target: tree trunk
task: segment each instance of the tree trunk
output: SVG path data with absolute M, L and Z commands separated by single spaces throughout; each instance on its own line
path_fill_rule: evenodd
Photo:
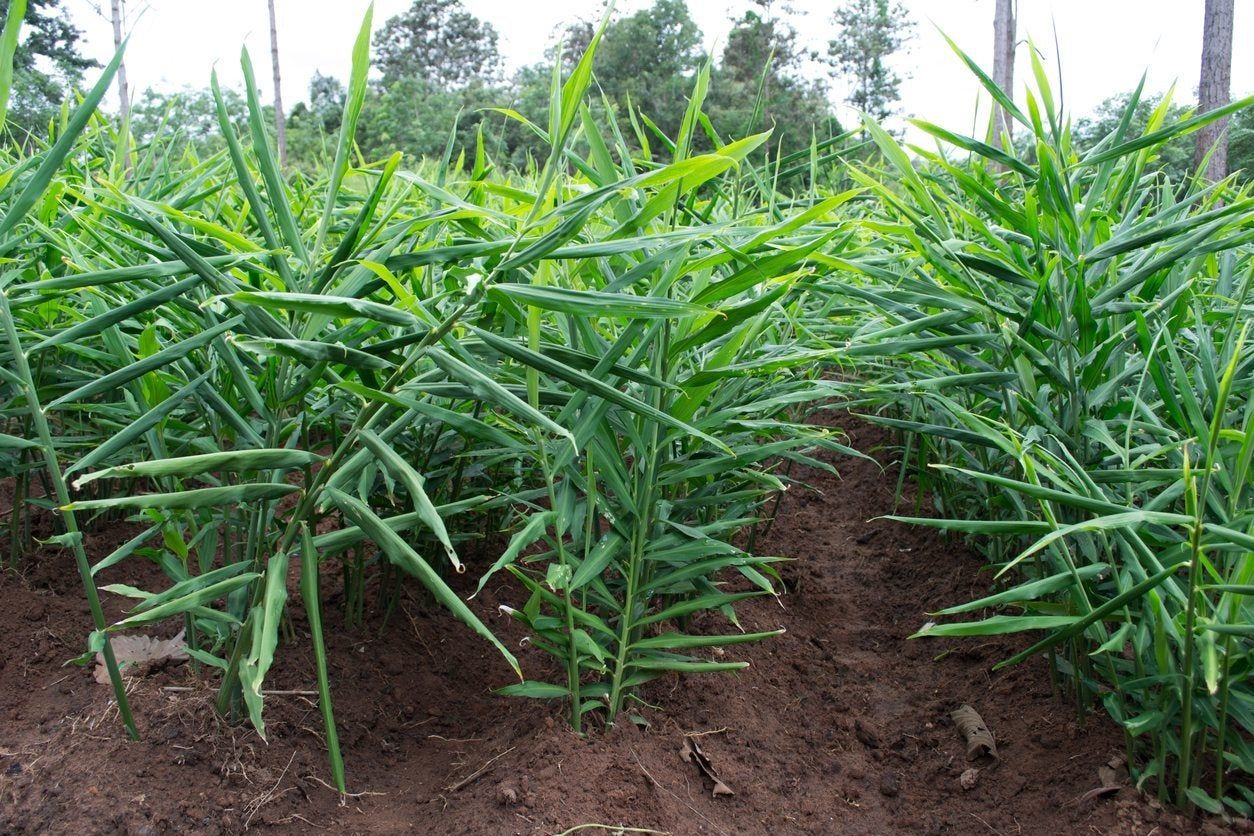
M 120 116 L 123 123 L 127 123 L 129 119 L 130 104 L 125 61 L 119 64 L 116 77 L 119 97 Z M 111 0 L 111 12 L 114 46 L 115 52 L 121 47 L 123 36 L 123 0 Z
M 1229 103 L 1230 94 L 1234 12 L 1234 0 L 1205 0 L 1200 80 L 1198 94 L 1199 112 L 1208 112 Z M 1210 155 L 1204 173 L 1205 178 L 1213 181 L 1221 179 L 1227 174 L 1228 116 L 1202 127 L 1196 135 L 1195 165 L 1200 167 L 1206 157 Z
M 1013 97 L 1014 93 L 1013 75 L 1016 46 L 1016 28 L 1014 0 L 995 0 L 993 80 L 1007 95 Z M 993 147 L 1002 148 L 1002 135 L 1009 141 L 1012 134 L 1013 120 L 1004 108 L 996 107 L 995 112 Z
M 281 80 L 276 21 L 275 4 L 274 0 L 268 0 L 272 65 L 274 90 L 274 109 L 277 141 L 280 167 L 286 167 L 287 161 L 287 147 L 285 118 L 281 95 Z

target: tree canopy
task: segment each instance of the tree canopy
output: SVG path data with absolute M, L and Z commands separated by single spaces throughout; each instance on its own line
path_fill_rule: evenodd
M 498 47 L 498 34 L 494 27 L 464 9 L 460 0 L 415 0 L 408 10 L 387 20 L 373 38 L 373 62 L 382 74 L 385 86 L 403 79 L 424 81 L 433 89 L 451 90 L 473 82 L 492 83 L 499 79 L 502 63 Z
M 61 0 L 28 0 L 21 38 L 14 56 L 14 76 L 8 114 L 9 122 L 21 132 L 41 130 L 60 106 L 68 91 L 80 83 L 85 70 L 99 66 L 98 62 L 80 54 L 82 33 L 72 22 Z M 11 0 L 0 0 L 0 21 L 7 16 Z
M 372 115 L 359 126 L 357 141 L 366 158 L 376 159 L 398 149 L 413 157 L 443 155 L 455 124 L 454 147 L 469 148 L 485 119 L 488 151 L 521 164 L 538 146 L 535 134 L 519 123 L 491 109 L 505 106 L 542 125 L 555 61 L 567 72 L 584 52 L 595 30 L 592 21 L 576 21 L 560 29 L 544 61 L 520 69 L 508 78 L 503 77 L 494 27 L 471 14 L 458 0 L 416 0 L 409 9 L 384 23 L 375 37 L 374 64 L 379 74 L 368 90 L 367 112 Z M 736 20 L 716 63 L 706 109 L 716 132 L 725 139 L 774 128 L 772 148 L 802 149 L 818 131 L 820 140 L 840 130 L 820 82 L 805 78 L 800 66 L 807 57 L 798 47 L 796 29 L 766 2 Z M 594 62 L 595 81 L 604 98 L 593 97 L 593 108 L 609 104 L 627 124 L 634 118 L 654 150 L 665 144 L 651 136 L 652 127 L 669 138 L 676 135 L 698 71 L 710 58 L 703 49 L 702 35 L 684 0 L 655 0 L 651 5 L 610 21 Z M 326 144 L 317 138 L 334 132 L 344 88 L 325 76 L 316 76 L 310 88 L 310 104 L 297 104 L 287 122 L 292 159 L 312 163 Z
M 805 78 L 802 65 L 815 57 L 799 48 L 797 31 L 786 16 L 776 14 L 770 2 L 756 2 L 754 7 L 735 20 L 719 62 L 711 95 L 711 118 L 716 128 L 732 136 L 773 128 L 772 146 L 794 152 L 808 145 L 814 136 L 821 140 L 841 132 L 821 81 Z
M 691 17 L 685 0 L 657 0 L 652 6 L 611 22 L 597 52 L 594 69 L 598 83 L 607 96 L 621 108 L 631 105 L 641 109 L 670 137 L 677 132 L 696 71 L 706 58 L 701 48 L 701 31 Z
M 733 20 L 723 45 L 712 56 L 686 0 L 652 0 L 652 4 L 610 20 L 594 61 L 595 91 L 587 105 L 614 109 L 628 144 L 648 145 L 655 156 L 666 154 L 664 137 L 676 136 L 697 74 L 708 62 L 712 77 L 703 109 L 713 133 L 721 142 L 771 129 L 770 154 L 797 152 L 841 134 L 825 76 L 845 80 L 848 104 L 882 121 L 894 115 L 902 81 L 893 60 L 907 45 L 914 25 L 901 0 L 837 0 L 831 18 L 838 31 L 821 55 L 806 47 L 797 27 L 798 16 L 784 0 L 752 0 Z M 452 138 L 454 152 L 473 148 L 481 131 L 488 154 L 519 166 L 538 153 L 542 143 L 527 125 L 501 112 L 505 108 L 543 126 L 555 64 L 567 74 L 588 48 L 596 27 L 592 20 L 575 20 L 556 31 L 543 60 L 505 74 L 497 29 L 468 10 L 461 0 L 413 0 L 407 9 L 383 22 L 373 37 L 372 78 L 355 139 L 364 158 L 376 161 L 398 150 L 411 159 L 443 156 Z M 70 90 L 81 85 L 85 71 L 100 64 L 82 54 L 82 36 L 61 0 L 29 0 L 15 61 L 8 127 L 18 142 L 29 132 L 42 133 Z M 134 104 L 132 127 L 139 141 L 174 132 L 200 152 L 216 151 L 222 144 L 215 105 L 207 89 L 173 92 L 143 91 Z M 292 107 L 285 120 L 292 166 L 311 170 L 323 162 L 338 130 L 346 92 L 341 80 L 315 72 L 306 100 Z M 1130 99 L 1128 93 L 1113 96 L 1075 124 L 1076 148 L 1087 149 L 1114 128 Z M 1254 170 L 1254 111 L 1234 113 L 1229 125 L 1229 169 L 1248 179 Z M 1192 137 L 1181 137 L 1161 145 L 1150 165 L 1177 182 L 1193 173 Z M 1162 98 L 1147 96 L 1137 105 L 1129 131 L 1142 134 Z M 224 95 L 232 121 L 243 111 L 240 95 L 226 88 Z M 1172 104 L 1167 119 L 1179 117 L 1189 107 Z M 695 143 L 706 148 L 712 141 L 700 130 Z M 0 19 L 6 14 L 11 0 L 0 0 Z
M 878 120 L 883 120 L 893 113 L 894 105 L 900 98 L 900 76 L 891 66 L 889 60 L 894 53 L 902 49 L 910 36 L 913 24 L 900 0 L 843 0 L 832 16 L 838 28 L 838 36 L 829 43 L 828 56 L 835 74 L 851 84 L 847 100 L 852 106 Z
M 1132 99 L 1132 92 L 1128 91 L 1107 98 L 1091 114 L 1076 120 L 1074 132 L 1075 143 L 1079 151 L 1087 150 L 1116 129 Z M 1254 173 L 1254 110 L 1246 108 L 1234 114 L 1229 123 L 1228 168 L 1230 172 L 1239 172 L 1242 179 L 1249 180 Z M 1164 172 L 1172 182 L 1179 183 L 1194 172 L 1194 137 L 1190 135 L 1176 136 L 1155 149 L 1155 155 L 1148 165 L 1151 169 Z M 1146 134 L 1151 117 L 1162 104 L 1163 97 L 1159 95 L 1142 96 L 1133 112 L 1127 131 L 1130 138 Z M 1167 106 L 1166 121 L 1170 123 L 1184 118 L 1192 110 L 1191 106 L 1172 103 Z

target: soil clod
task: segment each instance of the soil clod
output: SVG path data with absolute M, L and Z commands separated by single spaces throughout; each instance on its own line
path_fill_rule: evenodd
M 862 743 L 869 748 L 876 749 L 881 746 L 881 737 L 879 731 L 872 725 L 861 718 L 857 718 L 854 723 L 854 730 L 856 738 Z

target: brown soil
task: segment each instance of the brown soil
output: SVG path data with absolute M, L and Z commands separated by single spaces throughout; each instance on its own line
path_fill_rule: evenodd
M 678 833 L 1163 833 L 1196 831 L 1197 826 L 1125 790 L 1095 798 L 1085 795 L 1099 786 L 1098 768 L 1121 751 L 1121 734 L 1101 715 L 1077 725 L 1073 711 L 1051 694 L 1047 670 L 1040 660 L 994 674 L 990 666 L 1023 645 L 1018 640 L 907 641 L 931 611 L 985 593 L 989 583 L 980 563 L 956 539 L 872 518 L 892 511 L 892 479 L 870 462 L 840 460 L 841 480 L 813 471 L 795 474 L 817 490 L 791 492 L 759 552 L 795 557 L 783 570 L 789 595 L 750 601 L 737 610 L 747 631 L 786 627 L 785 635 L 728 654 L 753 663 L 741 674 L 662 679 L 645 690 L 647 729 L 630 725 L 582 740 L 566 730 L 557 705 L 494 696 L 513 676 L 488 646 L 417 595 L 403 602 L 388 629 L 343 630 L 335 605 L 326 608 L 334 703 L 353 795 L 341 802 L 328 782 L 308 644 L 285 647 L 267 686 L 281 692 L 267 698 L 268 744 L 249 729 L 213 719 L 210 687 L 183 665 L 133 681 L 132 699 L 143 740 L 127 742 L 106 686 L 95 684 L 90 669 L 62 665 L 83 648 L 89 620 L 69 555 L 46 550 L 27 562 L 27 575 L 0 577 L 0 833 L 234 833 L 250 828 L 300 831 L 541 834 L 594 824 Z M 1001 760 L 983 768 L 973 789 L 963 789 L 959 778 L 971 765 L 948 712 L 964 702 L 978 709 L 996 738 Z M 479 612 L 517 647 L 522 634 L 495 608 L 520 602 L 521 592 L 503 578 L 476 600 Z M 712 784 L 678 754 L 691 733 L 735 796 L 711 797 Z M 136 531 L 123 524 L 89 536 L 92 555 L 102 555 Z M 885 437 L 876 428 L 845 421 L 855 447 L 877 452 Z M 524 649 L 520 661 L 533 678 L 548 675 L 547 659 Z M 137 558 L 101 581 L 136 581 Z M 115 617 L 123 602 L 106 595 Z

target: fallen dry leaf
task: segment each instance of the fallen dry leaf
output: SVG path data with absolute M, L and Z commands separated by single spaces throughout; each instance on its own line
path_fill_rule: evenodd
M 965 704 L 953 711 L 950 715 L 966 742 L 967 750 L 967 760 L 970 761 L 987 755 L 995 758 L 999 758 L 993 736 L 976 710 L 970 706 Z
M 125 635 L 112 637 L 110 642 L 120 669 L 125 673 L 142 675 L 148 671 L 160 667 L 169 662 L 187 660 L 185 639 L 183 630 L 176 635 L 172 639 L 164 640 L 144 635 Z M 110 680 L 102 653 L 97 652 L 94 678 L 98 683 L 109 684 Z
M 698 744 L 691 736 L 685 736 L 683 746 L 679 755 L 683 761 L 696 764 L 701 772 L 713 782 L 712 794 L 714 797 L 735 795 L 734 791 L 721 780 L 714 771 L 711 761 Z

